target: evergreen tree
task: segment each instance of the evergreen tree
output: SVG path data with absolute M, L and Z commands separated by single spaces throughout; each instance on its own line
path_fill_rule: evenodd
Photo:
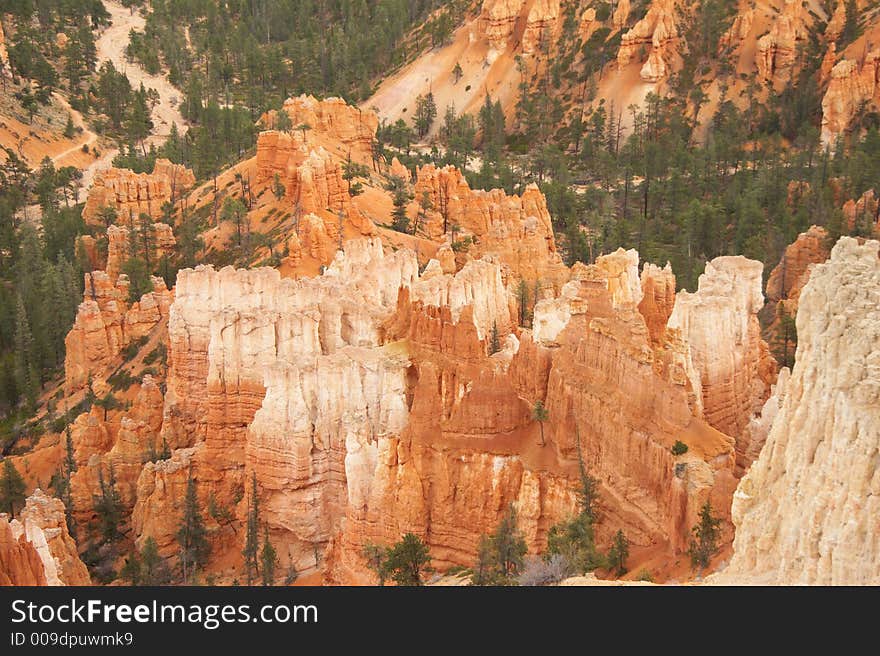
M 264 538 L 263 547 L 260 555 L 261 567 L 261 573 L 263 586 L 270 586 L 274 585 L 275 579 L 275 572 L 278 562 L 277 555 L 275 550 L 270 541 L 269 536 L 268 526 L 264 526 Z
M 274 129 L 286 133 L 290 133 L 293 129 L 293 125 L 289 114 L 283 109 L 276 112 Z
M 69 418 L 66 413 L 65 417 L 68 421 L 65 430 L 65 458 L 63 466 L 63 476 L 64 486 L 63 493 L 61 497 L 65 505 L 65 518 L 69 534 L 76 540 L 77 532 L 74 517 L 74 511 L 72 493 L 72 486 L 71 482 L 73 474 L 77 468 L 72 441 L 72 432 L 70 427 Z
M 154 538 L 148 536 L 141 551 L 140 558 L 141 567 L 140 569 L 142 585 L 167 585 L 171 579 L 170 572 L 167 565 L 158 553 L 158 546 Z
M 549 414 L 543 403 L 540 399 L 535 401 L 532 410 L 532 419 L 538 422 L 540 427 L 541 443 L 542 447 L 546 445 L 544 437 L 544 422 L 549 419 Z
M 463 71 L 460 65 L 457 61 L 456 64 L 452 71 L 452 75 L 454 80 L 454 84 L 456 84 L 460 81 L 463 76 Z
M 516 294 L 519 312 L 519 325 L 525 327 L 528 316 L 528 310 L 529 294 L 527 285 L 524 279 L 520 279 L 517 288 Z
M 120 573 L 120 578 L 127 581 L 134 586 L 140 585 L 141 581 L 141 557 L 139 552 L 135 547 L 126 559 Z
M 437 109 L 433 94 L 430 90 L 427 95 L 419 95 L 416 99 L 416 108 L 414 116 L 414 126 L 417 131 L 420 138 L 424 137 L 430 130 L 437 115 Z
M 506 578 L 511 578 L 516 576 L 522 568 L 527 548 L 523 534 L 518 527 L 516 509 L 511 503 L 491 537 L 496 562 L 500 575 Z
M 580 487 L 578 491 L 578 503 L 580 507 L 580 514 L 585 515 L 591 523 L 595 523 L 598 519 L 598 501 L 599 495 L 598 480 L 589 474 L 584 463 L 583 456 L 581 449 L 579 430 L 577 433 L 577 449 L 579 469 Z
M 258 552 L 258 516 L 259 512 L 257 490 L 257 484 L 255 472 L 252 472 L 252 489 L 249 501 L 247 516 L 245 546 L 242 552 L 244 559 L 247 581 L 247 585 L 252 585 L 256 575 L 259 573 Z
M 406 211 L 411 197 L 405 185 L 401 182 L 394 191 L 393 199 L 392 228 L 399 232 L 405 233 L 409 231 L 410 225 L 410 221 Z
M 609 568 L 619 577 L 626 573 L 626 561 L 629 556 L 629 542 L 622 530 L 618 530 L 614 537 L 607 559 Z
M 20 508 L 24 506 L 26 497 L 25 496 L 26 485 L 22 477 L 12 462 L 11 458 L 5 458 L 3 462 L 3 470 L 0 476 L 0 508 L 7 509 L 11 517 L 15 517 L 16 508 Z
M 412 533 L 406 533 L 401 540 L 388 550 L 386 561 L 386 565 L 388 573 L 398 586 L 418 586 L 423 585 L 422 577 L 429 568 L 430 556 L 428 547 L 418 536 Z
M 477 553 L 477 560 L 473 568 L 473 573 L 471 577 L 471 584 L 478 586 L 495 585 L 498 581 L 497 560 L 492 539 L 487 535 L 484 534 L 480 536 Z
M 718 550 L 718 540 L 720 536 L 721 519 L 713 516 L 710 502 L 707 500 L 701 509 L 698 523 L 692 529 L 693 536 L 690 541 L 688 551 L 693 567 L 701 570 L 708 566 L 712 557 Z
M 119 528 L 123 518 L 122 501 L 117 489 L 114 469 L 111 464 L 109 468 L 109 478 L 105 480 L 103 473 L 103 467 L 99 467 L 98 474 L 98 480 L 100 495 L 94 498 L 93 505 L 97 516 L 99 533 L 104 542 L 112 543 L 118 540 L 121 536 Z
M 210 551 L 210 544 L 207 539 L 197 495 L 197 485 L 190 467 L 184 503 L 184 509 L 176 536 L 180 549 L 180 558 L 183 574 L 184 583 L 188 583 L 197 568 L 203 566 L 207 561 Z
M 362 550 L 362 555 L 366 562 L 367 566 L 377 577 L 377 582 L 379 586 L 384 586 L 389 575 L 388 564 L 388 548 L 371 543 L 367 543 Z
M 14 340 L 15 356 L 15 380 L 16 386 L 20 393 L 24 395 L 30 407 L 35 405 L 40 385 L 36 362 L 36 356 L 33 339 L 27 315 L 22 297 L 18 294 L 16 302 L 15 336 Z
M 497 321 L 493 321 L 492 331 L 490 336 L 489 351 L 490 355 L 497 353 L 501 350 L 500 338 L 497 323 Z

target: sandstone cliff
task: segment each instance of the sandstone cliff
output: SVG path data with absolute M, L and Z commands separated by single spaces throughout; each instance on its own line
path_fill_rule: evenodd
M 18 518 L 10 522 L 7 515 L 0 513 L 0 584 L 25 585 L 90 585 L 90 579 L 87 569 L 78 556 L 75 542 L 69 534 L 66 526 L 64 505 L 59 499 L 48 496 L 38 488 L 28 499 Z
M 799 340 L 796 363 L 783 401 L 761 454 L 738 486 L 731 511 L 737 528 L 732 562 L 716 579 L 721 582 L 776 584 L 880 584 L 880 536 L 875 525 L 880 512 L 880 475 L 876 456 L 880 440 L 877 356 L 880 351 L 877 310 L 880 299 L 880 243 L 873 240 L 861 245 L 846 236 L 836 244 L 827 263 L 816 265 L 800 296 L 800 307 L 797 317 Z
M 128 278 L 125 274 L 119 275 L 114 285 L 105 271 L 85 273 L 84 301 L 80 304 L 74 324 L 65 339 L 65 383 L 69 394 L 86 386 L 89 376 L 100 378 L 110 373 L 108 367 L 115 366 L 117 356 L 127 344 L 150 333 L 168 315 L 171 302 L 171 295 L 161 278 L 152 277 L 153 291 L 143 295 L 138 302 L 128 305 Z
M 876 102 L 878 93 L 878 78 L 880 78 L 880 50 L 875 49 L 869 52 L 859 61 L 852 59 L 843 59 L 836 64 L 831 71 L 829 84 L 822 100 L 822 114 L 821 135 L 823 143 L 830 144 L 845 132 L 853 118 L 865 103 Z
M 433 239 L 441 239 L 455 230 L 457 239 L 472 238 L 473 243 L 467 247 L 467 255 L 476 259 L 488 254 L 495 255 L 514 277 L 530 281 L 540 280 L 557 288 L 567 280 L 568 273 L 557 251 L 549 213 L 544 196 L 534 184 L 529 185 L 521 196 L 508 196 L 500 188 L 489 191 L 471 190 L 463 175 L 457 168 L 450 166 L 439 168 L 429 164 L 418 168 L 415 186 L 415 198 L 421 198 L 426 193 L 433 207 L 419 227 L 420 232 Z
M 710 425 L 731 436 L 738 437 L 752 416 L 759 412 L 769 393 L 770 383 L 774 380 L 776 366 L 761 335 L 757 314 L 763 306 L 762 281 L 762 264 L 739 256 L 724 256 L 707 263 L 704 274 L 700 275 L 697 292 L 679 292 L 667 327 L 679 330 L 688 347 L 690 364 L 688 373 L 694 390 L 700 390 L 698 397 L 702 415 Z M 742 453 L 742 446 L 738 441 L 737 452 Z
M 153 173 L 137 174 L 127 169 L 110 168 L 97 174 L 89 191 L 83 211 L 83 218 L 87 223 L 100 224 L 99 212 L 106 206 L 116 211 L 116 224 L 127 225 L 130 220 L 137 222 L 141 213 L 147 214 L 154 219 L 162 217 L 164 203 L 177 199 L 194 184 L 195 179 L 191 170 L 164 159 L 160 159 L 155 162 Z
M 670 59 L 677 56 L 677 45 L 679 37 L 676 13 L 677 0 L 652 0 L 646 15 L 629 30 L 623 34 L 617 56 L 618 65 L 622 67 L 634 61 L 642 62 L 642 52 L 647 55 L 640 72 L 641 79 L 647 82 L 657 82 L 668 76 Z

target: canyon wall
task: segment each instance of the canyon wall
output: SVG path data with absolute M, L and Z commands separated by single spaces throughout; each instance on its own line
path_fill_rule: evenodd
M 880 532 L 876 531 L 880 507 L 880 469 L 876 455 L 880 446 L 880 367 L 880 324 L 877 309 L 880 305 L 880 243 L 871 240 L 861 245 L 855 240 L 844 236 L 832 249 L 829 262 L 816 265 L 800 296 L 797 326 L 799 338 L 796 362 L 782 403 L 761 454 L 737 488 L 732 507 L 733 520 L 737 527 L 733 555 L 729 566 L 715 578 L 721 583 L 794 584 L 880 584 Z
M 753 415 L 759 412 L 767 397 L 776 372 L 776 365 L 761 335 L 757 314 L 763 306 L 761 263 L 738 256 L 723 256 L 710 261 L 699 278 L 697 291 L 693 293 L 679 292 L 667 326 L 679 331 L 688 348 L 690 361 L 688 372 L 694 390 L 698 390 L 699 412 L 710 425 L 731 436 L 738 437 Z M 741 458 L 744 450 L 738 442 L 737 450 Z

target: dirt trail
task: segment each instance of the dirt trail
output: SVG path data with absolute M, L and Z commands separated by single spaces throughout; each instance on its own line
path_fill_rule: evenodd
M 129 30 L 143 30 L 146 20 L 137 12 L 132 12 L 114 0 L 104 0 L 104 4 L 110 14 L 112 23 L 99 37 L 96 42 L 98 67 L 105 61 L 110 60 L 116 69 L 126 74 L 132 86 L 137 89 L 142 82 L 146 88 L 156 89 L 160 100 L 151 112 L 154 125 L 153 134 L 147 140 L 148 145 L 161 145 L 169 135 L 172 124 L 176 123 L 181 132 L 186 132 L 186 125 L 177 105 L 182 95 L 168 80 L 164 75 L 151 75 L 136 63 L 128 62 L 125 56 L 125 49 L 129 42 Z M 97 172 L 109 167 L 119 150 L 111 147 L 101 153 L 101 157 L 83 169 L 82 187 L 79 200 L 83 200 L 93 182 Z M 77 123 L 84 128 L 84 134 L 91 135 L 86 141 L 91 149 L 98 137 L 88 129 L 79 113 L 71 109 L 71 113 Z M 56 156 L 56 161 L 70 153 L 69 151 Z

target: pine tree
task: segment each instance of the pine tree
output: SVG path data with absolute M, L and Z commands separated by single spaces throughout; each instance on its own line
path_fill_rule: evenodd
M 245 560 L 245 564 L 247 581 L 247 585 L 252 585 L 255 577 L 259 573 L 258 552 L 258 526 L 259 514 L 257 490 L 257 484 L 255 472 L 252 472 L 252 490 L 248 507 L 245 546 L 242 553 Z
M 270 586 L 274 585 L 275 579 L 275 572 L 278 562 L 277 555 L 275 550 L 270 541 L 269 536 L 268 526 L 264 526 L 264 538 L 263 547 L 260 556 L 262 582 L 263 586 Z
M 516 509 L 511 503 L 491 537 L 496 563 L 501 577 L 511 578 L 517 575 L 522 568 L 527 548 L 524 537 L 518 526 Z
M 524 279 L 520 279 L 518 284 L 516 293 L 519 311 L 519 325 L 525 327 L 527 319 L 527 311 L 529 299 L 528 287 Z
M 117 489 L 114 469 L 112 464 L 109 468 L 109 477 L 106 481 L 103 474 L 103 467 L 98 468 L 98 479 L 100 495 L 95 497 L 93 505 L 97 516 L 100 535 L 105 542 L 112 543 L 121 537 L 119 529 L 123 516 L 122 501 Z
M 544 422 L 549 419 L 549 414 L 543 403 L 540 399 L 535 401 L 532 411 L 532 416 L 533 420 L 538 422 L 540 427 L 541 445 L 545 446 L 546 444 L 544 436 Z
M 578 492 L 578 503 L 580 507 L 580 513 L 588 518 L 591 523 L 595 523 L 598 518 L 598 480 L 589 474 L 584 463 L 580 440 L 579 431 L 577 431 L 577 438 L 576 442 L 579 468 L 580 488 Z
M 414 125 L 420 138 L 425 136 L 430 130 L 437 115 L 437 109 L 433 94 L 430 90 L 427 95 L 419 95 L 416 100 L 416 110 L 414 116 Z
M 399 232 L 405 233 L 409 231 L 410 223 L 407 213 L 407 207 L 410 200 L 410 194 L 402 183 L 395 191 L 393 197 L 392 228 Z
M 141 555 L 135 547 L 126 559 L 120 573 L 120 578 L 127 581 L 134 586 L 140 585 L 141 581 Z
M 379 586 L 384 586 L 389 574 L 387 563 L 388 552 L 388 548 L 383 546 L 371 543 L 367 543 L 363 548 L 361 553 L 366 562 L 367 568 L 374 572 L 377 578 L 377 582 Z
M 494 354 L 500 351 L 501 349 L 499 332 L 497 324 L 497 321 L 493 321 L 493 325 L 490 337 L 489 351 L 490 355 Z
M 3 462 L 3 467 L 2 476 L 0 476 L 0 508 L 8 509 L 10 516 L 14 518 L 16 508 L 22 507 L 25 503 L 25 494 L 26 486 L 22 477 L 12 462 L 11 458 L 6 458 Z
M 170 572 L 167 565 L 158 553 L 158 546 L 154 538 L 148 537 L 145 541 L 140 555 L 141 567 L 141 580 L 143 585 L 166 585 L 171 581 Z
M 188 583 L 190 575 L 194 573 L 197 568 L 205 564 L 210 553 L 210 544 L 207 539 L 206 532 L 197 496 L 197 486 L 190 466 L 184 503 L 184 508 L 176 538 L 180 548 L 180 561 L 182 566 L 184 583 Z
M 718 550 L 718 540 L 720 536 L 721 519 L 713 516 L 710 502 L 707 500 L 701 509 L 698 523 L 692 527 L 693 536 L 690 541 L 688 551 L 693 567 L 701 570 L 709 565 L 711 558 Z
M 398 586 L 423 586 L 422 577 L 429 568 L 430 556 L 428 547 L 416 534 L 408 533 L 403 536 L 401 540 L 388 550 L 386 561 L 386 566 L 391 578 L 395 581 Z
M 72 476 L 77 468 L 72 441 L 72 434 L 68 416 L 68 423 L 65 429 L 65 458 L 63 468 L 64 491 L 62 498 L 65 505 L 65 517 L 69 534 L 76 539 L 77 533 L 74 517 L 74 511 L 71 484 Z
M 608 564 L 610 569 L 619 577 L 626 573 L 626 561 L 629 556 L 629 542 L 622 530 L 618 530 L 614 537 L 608 556 Z
M 452 71 L 453 78 L 454 80 L 454 84 L 456 84 L 460 81 L 463 76 L 463 71 L 458 61 Z
M 15 350 L 14 368 L 15 382 L 19 393 L 24 395 L 31 408 L 36 402 L 39 386 L 39 375 L 37 371 L 34 343 L 29 324 L 27 313 L 21 295 L 17 295 L 16 302 L 16 311 L 14 344 Z
M 478 586 L 494 585 L 498 581 L 497 562 L 493 542 L 490 536 L 483 534 L 480 538 L 477 553 L 477 561 L 472 569 L 471 584 Z

